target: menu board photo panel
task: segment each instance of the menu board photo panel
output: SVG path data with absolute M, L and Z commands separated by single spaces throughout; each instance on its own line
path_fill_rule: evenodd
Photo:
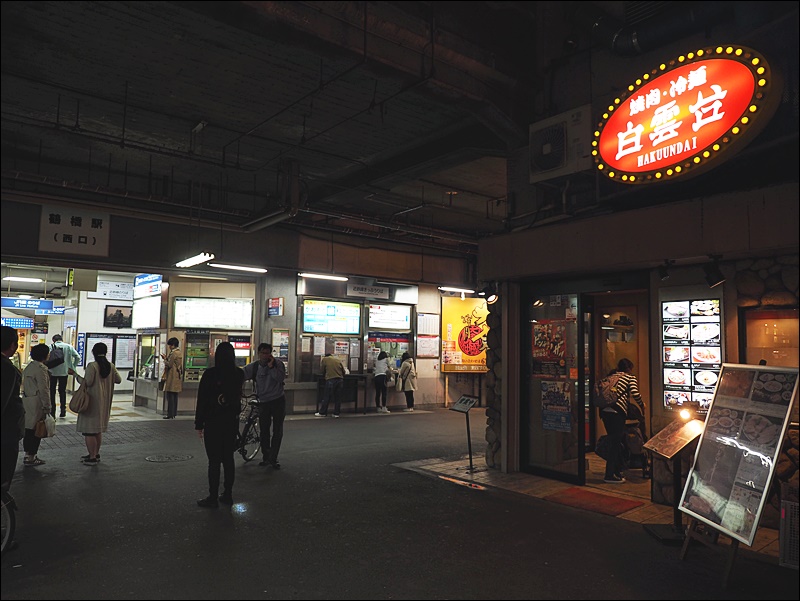
M 701 299 L 664 300 L 661 304 L 661 318 L 662 346 L 661 359 L 664 394 L 663 405 L 668 408 L 676 408 L 688 402 L 697 402 L 702 411 L 708 410 L 724 357 L 722 336 L 721 301 L 717 299 Z
M 797 368 L 723 364 L 692 467 L 689 472 L 679 507 L 681 511 L 748 545 L 752 545 L 761 512 L 764 507 L 783 438 L 787 429 L 792 405 L 796 402 L 798 373 Z

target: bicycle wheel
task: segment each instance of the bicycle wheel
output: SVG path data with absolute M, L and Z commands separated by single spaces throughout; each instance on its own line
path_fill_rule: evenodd
M 245 425 L 240 437 L 240 441 L 239 452 L 247 463 L 251 461 L 258 453 L 260 449 L 260 432 L 257 420 Z
M 15 504 L 13 499 L 7 492 L 2 492 L 2 508 L 0 511 L 0 543 L 1 553 L 4 554 L 13 540 L 15 529 Z

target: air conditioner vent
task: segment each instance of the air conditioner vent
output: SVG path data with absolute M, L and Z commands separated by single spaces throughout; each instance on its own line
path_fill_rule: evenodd
M 590 152 L 591 144 L 591 105 L 586 105 L 530 125 L 529 149 L 530 157 L 530 183 L 548 180 L 592 168 L 592 161 Z

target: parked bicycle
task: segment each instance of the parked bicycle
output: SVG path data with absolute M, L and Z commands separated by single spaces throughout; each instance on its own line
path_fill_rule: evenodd
M 248 462 L 255 458 L 260 449 L 259 408 L 256 395 L 252 394 L 243 397 L 245 402 L 240 417 L 240 430 L 237 443 L 237 450 L 246 462 Z
M 0 511 L 0 554 L 4 555 L 6 551 L 10 548 L 13 542 L 15 531 L 15 512 L 17 508 L 14 499 L 8 491 L 7 487 L 3 487 L 2 494 L 2 508 Z

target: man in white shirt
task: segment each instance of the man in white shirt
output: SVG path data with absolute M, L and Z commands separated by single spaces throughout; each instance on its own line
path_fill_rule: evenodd
M 51 414 L 55 417 L 56 408 L 55 397 L 57 385 L 60 399 L 60 417 L 66 417 L 66 387 L 68 375 L 81 362 L 81 356 L 70 344 L 63 342 L 61 334 L 56 334 L 52 337 L 51 354 L 56 347 L 63 352 L 64 360 L 60 365 L 50 368 L 49 366 L 50 380 Z

